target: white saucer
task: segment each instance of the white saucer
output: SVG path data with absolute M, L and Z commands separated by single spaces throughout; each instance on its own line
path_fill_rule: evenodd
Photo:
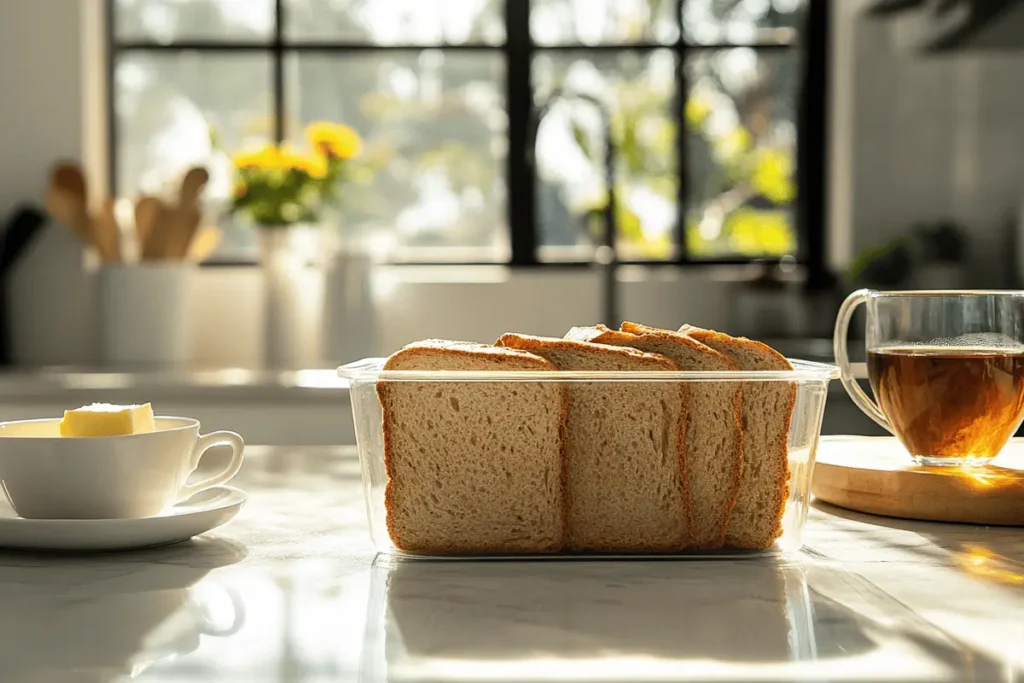
M 201 492 L 157 516 L 144 518 L 85 520 L 76 519 L 66 520 L 28 519 L 19 517 L 4 499 L 0 498 L 0 548 L 25 550 L 76 551 L 122 550 L 163 545 L 184 541 L 223 525 L 235 517 L 247 499 L 245 493 L 233 487 L 219 486 Z

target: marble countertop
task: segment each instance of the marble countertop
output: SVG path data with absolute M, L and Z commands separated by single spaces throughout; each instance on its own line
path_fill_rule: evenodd
M 358 463 L 352 449 L 253 447 L 238 481 L 252 498 L 231 524 L 184 545 L 126 553 L 80 556 L 0 552 L 0 679 L 6 683 L 134 680 L 154 682 L 489 681 L 852 680 L 1024 681 L 1024 530 L 908 522 L 865 516 L 823 506 L 811 510 L 804 553 L 787 558 L 686 561 L 398 561 L 374 556 L 367 532 Z

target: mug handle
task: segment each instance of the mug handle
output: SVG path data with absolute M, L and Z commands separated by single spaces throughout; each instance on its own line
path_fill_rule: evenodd
M 179 491 L 179 500 L 186 500 L 197 493 L 226 482 L 233 478 L 241 468 L 244 448 L 244 441 L 239 434 L 229 431 L 216 431 L 199 437 L 194 447 L 191 458 L 191 473 L 197 469 L 202 458 L 209 449 L 218 446 L 229 446 L 232 451 L 232 456 L 227 466 L 221 471 L 193 484 L 185 483 Z
M 840 377 L 843 386 L 855 405 L 869 417 L 891 434 L 893 433 L 891 426 L 877 404 L 867 395 L 854 377 L 848 355 L 847 342 L 849 328 L 853 313 L 857 306 L 873 297 L 875 292 L 869 289 L 860 289 L 850 294 L 840 307 L 834 331 L 833 344 L 835 358 L 841 372 Z

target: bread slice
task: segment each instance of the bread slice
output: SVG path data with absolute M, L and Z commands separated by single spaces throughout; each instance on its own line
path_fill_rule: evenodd
M 724 544 L 727 525 L 738 493 L 743 463 L 743 444 L 741 422 L 741 406 L 742 388 L 740 383 L 722 383 L 699 382 L 681 384 L 690 391 L 686 443 L 686 464 L 692 523 L 689 543 L 696 548 L 721 548 Z M 618 332 L 602 326 L 591 328 L 575 328 L 567 335 L 573 338 L 633 347 L 646 352 L 658 353 L 672 360 L 684 370 L 701 371 L 729 371 L 738 369 L 736 364 L 718 352 L 681 334 L 626 322 Z
M 546 553 L 562 550 L 565 539 L 565 492 L 564 447 L 569 395 L 563 384 L 551 382 L 479 382 L 381 381 L 377 388 L 383 411 L 384 456 L 388 480 L 385 495 L 387 529 L 394 545 L 404 551 L 421 554 Z M 554 371 L 554 365 L 531 353 L 464 342 L 429 340 L 408 345 L 387 359 L 384 370 L 477 371 Z
M 688 531 L 688 508 L 682 457 L 685 417 L 683 394 L 680 384 L 665 382 L 570 381 L 567 453 L 568 469 L 568 549 L 617 552 L 673 551 L 685 547 Z M 679 370 L 677 365 L 664 357 L 631 349 L 569 340 L 505 334 L 496 342 L 499 346 L 527 351 L 546 358 L 561 370 L 627 371 L 638 372 Z
M 746 460 L 738 498 L 732 514 L 726 536 L 727 545 L 744 548 L 768 548 L 781 534 L 781 522 L 789 490 L 788 437 L 796 396 L 796 385 L 786 382 L 747 382 L 744 387 L 743 418 Z M 790 363 L 779 353 L 765 344 L 744 338 L 737 338 L 718 332 L 684 325 L 679 332 L 726 355 L 744 371 L 784 371 L 793 369 Z

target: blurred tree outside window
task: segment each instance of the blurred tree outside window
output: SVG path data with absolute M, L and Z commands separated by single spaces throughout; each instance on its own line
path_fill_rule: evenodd
M 353 126 L 366 142 L 361 160 L 368 172 L 344 190 L 341 227 L 380 237 L 396 261 L 508 262 L 512 256 L 515 231 L 532 231 L 535 261 L 585 260 L 609 194 L 603 167 L 605 133 L 597 110 L 569 99 L 552 105 L 537 134 L 534 226 L 509 224 L 516 164 L 526 165 L 529 154 L 509 148 L 510 112 L 523 111 L 508 99 L 523 92 L 507 83 L 512 47 L 528 46 L 530 106 L 537 110 L 556 92 L 580 93 L 601 100 L 612 116 L 610 136 L 616 151 L 615 186 L 619 258 L 638 261 L 756 258 L 796 254 L 799 245 L 795 226 L 797 117 L 802 56 L 800 36 L 807 0 L 529 0 L 528 31 L 509 32 L 507 0 L 109 0 L 112 22 L 112 165 L 116 190 L 123 195 L 168 190 L 188 165 L 205 162 L 211 169 L 210 199 L 226 201 L 230 193 L 229 153 L 277 138 L 298 143 L 308 122 L 327 119 Z M 220 260 L 252 261 L 257 243 L 247 227 L 226 221 Z

